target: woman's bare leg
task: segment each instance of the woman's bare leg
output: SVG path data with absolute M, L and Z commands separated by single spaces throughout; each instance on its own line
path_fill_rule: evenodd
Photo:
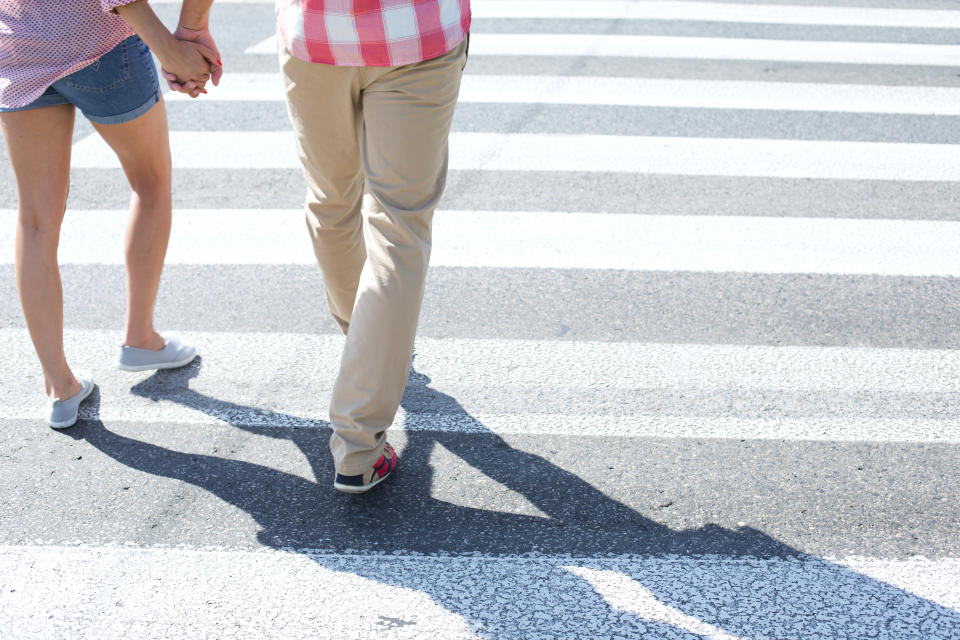
M 57 257 L 60 229 L 64 215 L 69 187 L 69 171 L 75 108 L 69 104 L 21 111 L 0 113 L 0 123 L 16 177 L 18 192 L 18 224 L 16 238 L 16 273 L 17 285 L 26 322 L 43 370 L 47 395 L 51 398 L 66 399 L 81 391 L 81 385 L 74 376 L 66 361 L 63 344 L 63 295 Z
M 171 162 L 165 106 L 162 100 L 147 113 L 130 122 L 116 125 L 94 125 L 99 133 L 118 155 L 133 192 L 130 207 L 130 218 L 126 236 L 127 292 L 127 311 L 125 345 L 156 350 L 163 349 L 164 339 L 154 330 L 153 313 L 170 232 L 172 209 L 171 182 Z

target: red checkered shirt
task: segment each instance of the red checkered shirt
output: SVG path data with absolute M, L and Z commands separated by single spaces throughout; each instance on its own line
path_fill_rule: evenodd
M 307 61 L 342 66 L 396 66 L 419 62 L 443 55 L 461 43 L 469 30 L 471 16 L 469 0 L 277 0 L 276 6 L 280 35 L 290 54 Z

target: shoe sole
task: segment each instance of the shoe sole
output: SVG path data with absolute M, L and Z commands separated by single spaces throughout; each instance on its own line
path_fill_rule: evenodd
M 156 364 L 138 365 L 126 365 L 118 362 L 118 369 L 130 372 L 136 372 L 152 370 L 179 368 L 185 366 L 191 362 L 196 358 L 197 354 L 195 353 L 188 358 L 173 362 Z
M 77 414 L 71 420 L 58 422 L 50 422 L 48 419 L 48 426 L 54 429 L 63 429 L 68 428 L 74 425 L 78 419 L 79 415 L 79 406 L 84 400 L 90 396 L 96 385 L 92 384 L 89 390 L 79 400 Z
M 335 482 L 333 483 L 333 487 L 337 490 L 345 493 L 356 494 L 364 493 L 368 491 L 391 476 L 393 472 L 391 472 L 366 485 L 359 486 L 351 485 L 346 485 Z

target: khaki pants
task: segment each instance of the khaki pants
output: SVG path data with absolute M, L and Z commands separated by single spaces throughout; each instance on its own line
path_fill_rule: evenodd
M 444 189 L 448 162 L 448 136 L 467 54 L 467 41 L 440 57 L 415 64 L 396 67 L 339 67 L 302 61 L 281 47 L 281 66 L 285 82 L 287 103 L 308 187 L 306 205 L 307 224 L 323 274 L 329 308 L 347 337 L 331 402 L 331 447 L 337 472 L 353 476 L 368 471 L 381 455 L 387 427 L 392 423 L 406 385 L 430 253 L 432 216 Z

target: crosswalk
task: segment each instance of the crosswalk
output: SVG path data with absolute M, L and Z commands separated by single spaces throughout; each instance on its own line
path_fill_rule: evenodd
M 73 149 L 74 181 L 59 254 L 64 276 L 66 340 L 70 362 L 93 371 L 100 387 L 75 428 L 58 434 L 38 424 L 40 377 L 12 285 L 14 203 L 9 172 L 0 175 L 0 268 L 8 275 L 2 299 L 0 429 L 0 632 L 4 637 L 495 638 L 905 638 L 960 639 L 960 148 L 954 132 L 960 116 L 960 10 L 947 0 L 783 3 L 615 0 L 476 0 L 470 59 L 451 140 L 451 176 L 435 225 L 431 271 L 408 389 L 390 433 L 403 462 L 397 478 L 358 500 L 331 491 L 327 405 L 343 341 L 329 315 L 299 205 L 304 188 L 286 117 L 268 1 L 217 0 L 213 20 L 227 70 L 222 84 L 198 101 L 168 94 L 177 209 L 157 317 L 197 342 L 202 358 L 183 371 L 131 375 L 110 369 L 123 315 L 122 172 L 105 143 L 81 124 Z M 177 2 L 152 0 L 166 21 L 175 20 Z

